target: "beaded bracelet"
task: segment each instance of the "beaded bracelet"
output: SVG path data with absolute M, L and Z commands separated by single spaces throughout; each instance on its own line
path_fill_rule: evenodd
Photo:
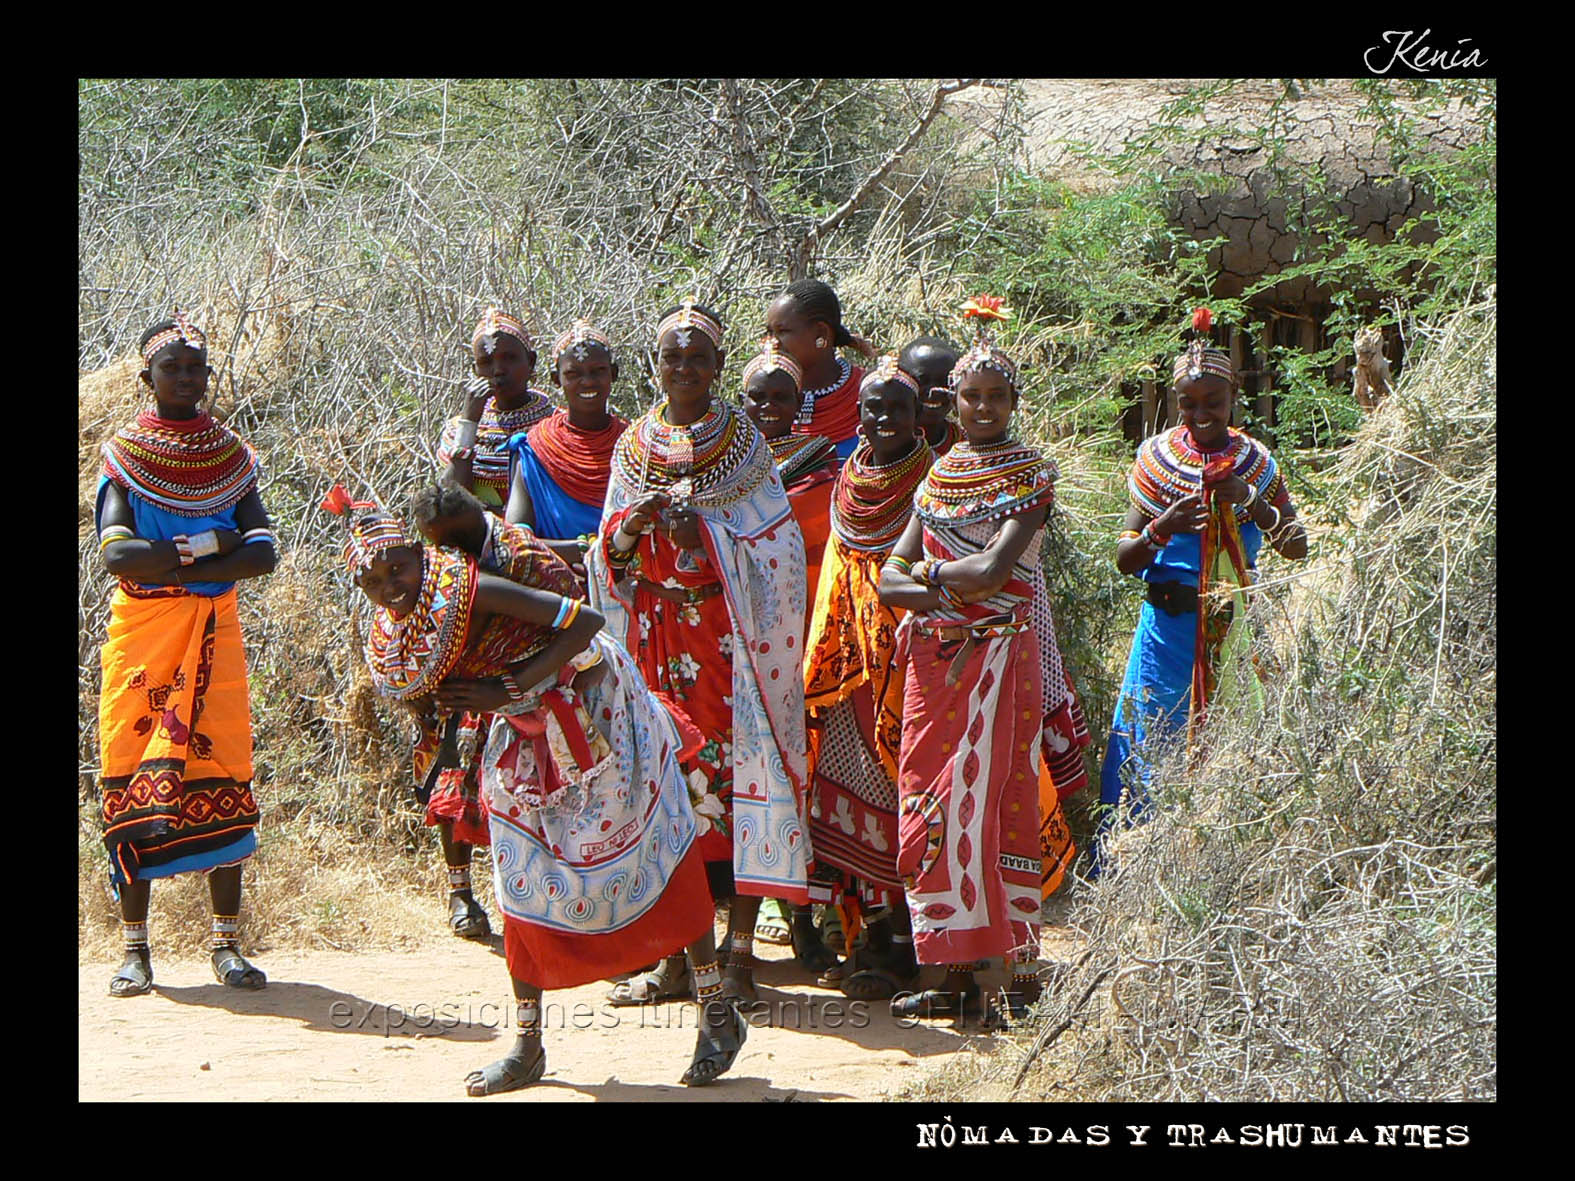
M 123 525 L 112 525 L 106 527 L 101 534 L 101 550 L 114 541 L 127 540 L 133 539 L 135 535 L 131 528 Z
M 633 558 L 638 548 L 638 538 L 636 538 L 635 544 L 626 550 L 619 548 L 615 540 L 616 530 L 614 536 L 609 538 L 607 548 L 607 556 L 609 563 L 619 566 L 627 565 Z
M 512 702 L 522 702 L 525 698 L 525 693 L 512 673 L 507 671 L 500 676 Z
M 953 588 L 944 585 L 939 587 L 939 596 L 943 602 L 955 608 L 961 609 L 967 605 Z
M 1249 494 L 1246 500 L 1242 503 L 1242 507 L 1249 511 L 1259 495 L 1259 490 L 1256 485 L 1248 484 Z
M 1141 536 L 1146 545 L 1154 549 L 1161 549 L 1168 545 L 1170 539 L 1169 535 L 1159 533 L 1153 529 L 1154 522 L 1150 521 L 1144 527 Z
M 1263 527 L 1263 532 L 1271 539 L 1271 545 L 1274 540 L 1274 536 L 1280 529 L 1284 521 L 1283 515 L 1277 506 L 1270 504 L 1268 507 L 1274 512 L 1275 516 L 1274 522 L 1267 527 Z
M 882 567 L 890 567 L 905 575 L 910 575 L 914 564 L 911 560 L 892 555 L 885 560 Z
M 186 535 L 176 535 L 171 539 L 176 549 L 180 566 L 191 566 L 195 560 L 190 540 Z
M 276 544 L 276 539 L 271 529 L 264 527 L 260 527 L 245 531 L 243 535 L 243 544 L 249 545 L 255 543 L 266 542 L 270 544 Z
M 557 630 L 565 630 L 572 626 L 584 604 L 582 600 L 565 597 L 561 599 L 559 611 L 552 624 L 553 628 Z

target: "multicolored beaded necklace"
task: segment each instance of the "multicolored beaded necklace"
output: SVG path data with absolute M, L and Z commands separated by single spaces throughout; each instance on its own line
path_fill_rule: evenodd
M 375 609 L 365 649 L 366 662 L 377 690 L 402 701 L 429 693 L 445 679 L 462 655 L 477 581 L 476 562 L 461 553 L 423 546 L 423 583 L 415 606 L 404 617 L 396 618 L 385 606 Z
M 1230 462 L 1236 475 L 1273 501 L 1276 494 L 1274 486 L 1279 476 L 1277 465 L 1267 448 L 1241 431 L 1229 427 L 1226 444 L 1216 450 L 1205 450 L 1198 447 L 1187 427 L 1182 425 L 1147 440 L 1140 446 L 1128 483 L 1131 503 L 1148 517 L 1158 517 L 1172 504 L 1183 497 L 1201 493 L 1203 486 L 1203 470 L 1209 462 L 1225 458 Z M 1235 510 L 1239 523 L 1250 518 L 1250 509 L 1237 504 Z
M 765 440 L 777 467 L 780 478 L 785 487 L 822 466 L 835 456 L 835 444 L 824 436 L 789 434 Z
M 868 442 L 861 440 L 842 470 L 833 493 L 830 515 L 832 529 L 842 543 L 852 549 L 872 551 L 889 549 L 903 533 L 913 510 L 914 490 L 930 470 L 935 458 L 931 449 L 923 439 L 904 457 L 884 466 L 875 464 L 873 450 Z
M 190 419 L 170 420 L 144 410 L 131 427 L 123 428 L 103 447 L 104 475 L 117 485 L 178 516 L 197 517 L 213 515 L 233 507 L 257 486 L 260 467 L 256 454 L 239 436 L 204 412 Z
M 663 401 L 622 434 L 614 450 L 613 476 L 632 499 L 651 491 L 664 491 L 693 506 L 722 505 L 750 496 L 776 467 L 763 438 L 742 415 L 728 404 L 714 401 L 707 413 L 693 423 L 680 426 L 666 422 L 667 401 Z
M 549 396 L 542 391 L 530 388 L 525 403 L 511 410 L 499 410 L 494 399 L 489 398 L 478 421 L 474 456 L 472 460 L 472 477 L 475 482 L 488 484 L 498 491 L 501 499 L 507 500 L 510 472 L 510 454 L 506 445 L 510 437 L 551 416 L 556 410 Z
M 1037 450 L 1010 439 L 977 446 L 965 438 L 933 464 L 915 496 L 915 511 L 928 524 L 932 522 L 955 526 L 1008 518 L 1051 502 L 1058 472 L 1054 463 L 1044 458 Z

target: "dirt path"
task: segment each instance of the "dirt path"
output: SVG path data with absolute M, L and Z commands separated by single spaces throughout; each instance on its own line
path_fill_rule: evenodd
M 79 967 L 79 1098 L 84 1099 L 224 1099 L 229 1100 L 462 1099 L 465 1073 L 498 1057 L 510 1043 L 508 982 L 498 938 L 492 948 L 453 940 L 411 952 L 350 953 L 283 950 L 256 957 L 271 977 L 266 991 L 244 994 L 217 986 L 205 961 L 157 960 L 155 993 L 132 999 L 110 998 L 105 991 L 114 966 L 99 961 Z M 693 1091 L 676 1083 L 694 1049 L 695 1009 L 679 1003 L 615 1010 L 604 1005 L 605 982 L 550 994 L 545 1014 L 549 1067 L 544 1083 L 492 1102 L 653 1099 L 693 1101 L 870 1100 L 892 1097 L 963 1046 L 986 1037 L 939 1020 L 901 1029 L 880 1003 L 861 1006 L 804 978 L 781 948 L 761 946 L 764 966 L 755 974 L 765 1006 L 755 1011 L 746 1045 L 732 1071 L 717 1086 Z M 1047 929 L 1046 952 L 1053 956 L 1067 932 Z M 983 978 L 991 986 L 1002 977 L 998 967 Z

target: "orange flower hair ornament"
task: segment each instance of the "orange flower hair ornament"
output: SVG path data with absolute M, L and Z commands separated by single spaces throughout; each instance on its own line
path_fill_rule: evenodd
M 974 297 L 965 304 L 962 310 L 963 319 L 976 319 L 982 322 L 994 320 L 1003 322 L 1011 319 L 1010 311 L 1005 306 L 1002 298 L 982 294 Z
M 994 346 L 988 336 L 988 325 L 993 322 L 1005 322 L 1011 320 L 1011 314 L 1001 298 L 982 294 L 973 297 L 960 309 L 964 322 L 971 321 L 975 327 L 975 338 L 970 348 L 959 360 L 948 378 L 948 386 L 955 391 L 965 374 L 983 369 L 990 369 L 1002 374 L 1015 392 L 1017 388 L 1017 367 L 1009 356 Z
M 1191 321 L 1195 336 L 1186 349 L 1173 361 L 1173 384 L 1186 378 L 1195 379 L 1205 375 L 1220 376 L 1235 386 L 1235 374 L 1229 355 L 1224 351 L 1208 347 L 1208 335 L 1213 325 L 1212 312 L 1206 307 L 1199 307 L 1193 310 Z
M 344 562 L 352 578 L 368 566 L 383 550 L 416 544 L 406 533 L 401 522 L 371 501 L 354 501 L 341 483 L 336 483 L 320 504 L 320 508 L 344 519 L 348 529 L 343 551 Z

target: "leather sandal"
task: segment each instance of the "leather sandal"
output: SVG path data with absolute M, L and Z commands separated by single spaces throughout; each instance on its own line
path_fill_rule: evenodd
M 216 980 L 227 987 L 252 991 L 264 989 L 267 981 L 265 973 L 251 964 L 233 947 L 226 946 L 214 950 L 211 960 Z
M 701 1025 L 692 1062 L 679 1081 L 685 1086 L 701 1086 L 710 1085 L 733 1065 L 747 1037 L 748 1024 L 736 1007 L 729 1002 L 728 1006 L 733 1029 L 714 1033 Z

